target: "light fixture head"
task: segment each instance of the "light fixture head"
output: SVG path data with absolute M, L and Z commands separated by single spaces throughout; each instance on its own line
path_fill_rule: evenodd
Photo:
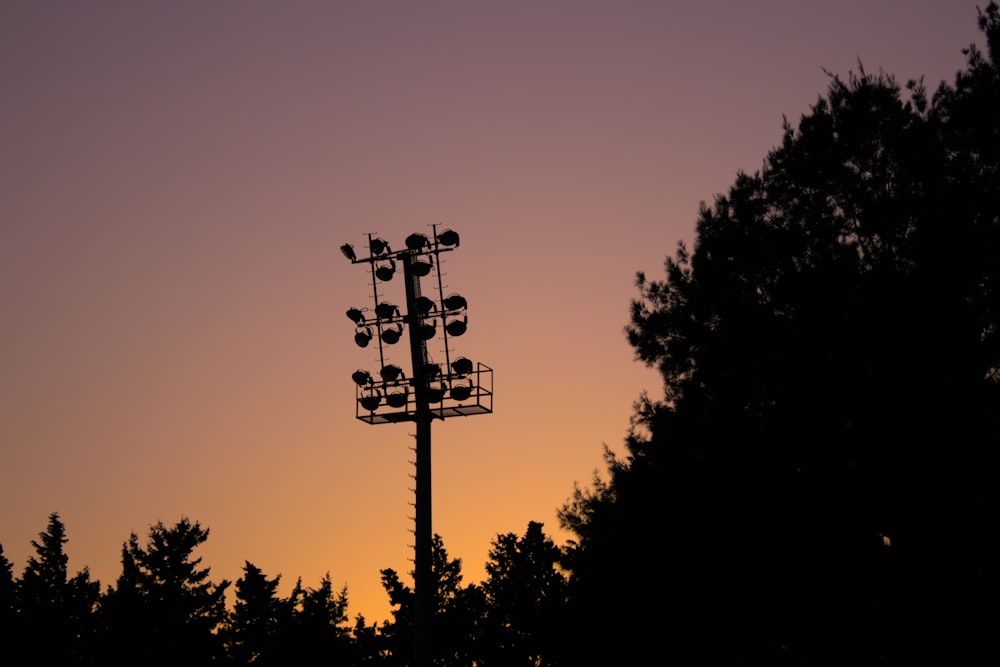
M 390 281 L 393 277 L 396 269 L 395 260 L 389 259 L 387 264 L 384 262 L 375 267 L 375 274 L 378 279 L 384 282 Z
M 421 296 L 416 298 L 415 304 L 417 311 L 422 315 L 427 315 L 438 307 L 433 300 L 425 296 Z
M 456 319 L 449 322 L 445 325 L 445 329 L 449 335 L 457 337 L 463 335 L 467 330 L 467 316 L 463 316 L 461 320 Z
M 401 408 L 406 405 L 408 398 L 408 390 L 404 388 L 403 391 L 398 391 L 388 392 L 386 395 L 386 401 L 389 406 L 395 408 Z
M 361 369 L 359 369 L 352 374 L 352 378 L 358 386 L 363 386 L 373 383 L 373 378 L 369 372 Z
M 445 298 L 442 303 L 447 311 L 456 311 L 464 309 L 468 306 L 467 301 L 464 297 L 458 294 L 452 294 Z
M 389 320 L 396 316 L 398 316 L 400 312 L 398 306 L 388 302 L 379 302 L 375 309 L 376 317 L 381 320 Z
M 408 249 L 418 251 L 429 246 L 430 243 L 428 238 L 425 234 L 417 233 L 413 233 L 406 238 L 405 243 Z
M 423 321 L 419 326 L 418 331 L 420 339 L 425 341 L 430 340 L 436 336 L 436 320 Z
M 444 246 L 455 247 L 459 245 L 460 238 L 457 232 L 450 229 L 447 229 L 436 235 L 437 242 Z
M 381 400 L 381 394 L 376 390 L 372 390 L 369 394 L 362 396 L 359 400 L 360 403 L 366 410 L 373 411 L 379 407 Z
M 424 379 L 429 380 L 438 376 L 441 372 L 441 364 L 430 362 L 423 365 L 422 370 Z
M 362 310 L 357 308 L 352 307 L 346 311 L 347 317 L 353 322 L 358 325 L 363 325 L 365 321 L 365 317 Z
M 472 361 L 464 357 L 460 357 L 451 363 L 452 368 L 455 373 L 463 376 L 472 373 L 474 367 Z
M 418 277 L 423 277 L 429 274 L 433 266 L 431 259 L 428 255 L 425 261 L 414 261 L 411 265 L 411 272 Z
M 447 385 L 443 383 L 438 383 L 428 388 L 427 394 L 429 403 L 439 403 L 443 400 L 447 390 Z
M 370 241 L 370 249 L 373 255 L 380 255 L 391 252 L 391 250 L 388 243 L 382 239 L 378 238 L 372 238 Z
M 358 346 L 363 348 L 368 346 L 372 339 L 373 335 L 370 327 L 365 327 L 364 330 L 357 331 L 355 335 L 355 341 Z
M 356 254 L 354 250 L 354 246 L 350 244 L 343 244 L 340 248 L 341 251 L 346 258 L 352 262 L 355 262 L 357 259 Z
M 395 382 L 405 376 L 402 368 L 397 365 L 390 364 L 381 368 L 380 375 L 385 382 Z
M 403 327 L 401 323 L 396 323 L 395 328 L 386 328 L 381 331 L 381 337 L 384 342 L 391 345 L 398 343 L 401 338 L 403 330 Z
M 451 398 L 458 401 L 463 401 L 468 399 L 471 395 L 473 387 L 472 387 L 471 379 L 467 384 L 460 384 L 452 387 L 450 393 Z

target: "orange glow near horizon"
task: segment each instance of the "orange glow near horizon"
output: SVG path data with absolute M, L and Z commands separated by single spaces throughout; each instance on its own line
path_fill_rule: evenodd
M 134 530 L 143 541 L 151 524 L 189 518 L 212 531 L 199 553 L 215 580 L 237 580 L 247 559 L 284 585 L 317 586 L 325 573 L 349 590 L 349 614 L 380 622 L 390 613 L 379 569 L 411 570 L 411 424 L 370 426 L 354 419 L 354 369 L 376 367 L 372 349 L 357 349 L 345 310 L 372 300 L 367 275 L 340 256 L 341 243 L 362 246 L 371 231 L 396 244 L 436 223 L 461 233 L 461 248 L 445 256 L 446 292 L 459 291 L 469 300 L 469 332 L 453 342 L 458 353 L 495 368 L 495 413 L 433 424 L 433 527 L 470 582 L 482 580 L 491 539 L 538 521 L 562 544 L 555 511 L 602 466 L 602 445 L 621 451 L 635 399 L 661 391 L 657 374 L 635 362 L 624 335 L 637 270 L 656 278 L 681 239 L 691 243 L 699 202 L 727 189 L 739 170 L 754 171 L 779 139 L 783 114 L 794 122 L 828 86 L 824 69 L 844 74 L 862 61 L 869 72 L 881 68 L 904 81 L 925 75 L 929 90 L 964 66 L 963 48 L 979 40 L 974 2 L 725 2 L 702 6 L 669 2 L 350 3 L 180 2 L 153 5 L 99 1 L 87 3 L 7 3 L 0 11 L 0 78 L 3 82 L 0 220 L 0 444 L 0 543 L 19 577 L 50 512 L 59 512 L 67 528 L 71 572 L 87 567 L 105 589 L 119 576 L 121 545 Z

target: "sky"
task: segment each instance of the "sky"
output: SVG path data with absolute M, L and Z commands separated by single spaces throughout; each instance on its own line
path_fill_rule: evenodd
M 923 76 L 931 90 L 964 66 L 963 48 L 980 39 L 974 0 L 565 1 L 427 2 L 5 0 L 0 7 L 0 545 L 19 577 L 51 512 L 58 512 L 67 528 L 70 573 L 86 568 L 106 589 L 120 574 L 120 547 L 134 531 L 144 545 L 151 524 L 188 518 L 211 530 L 198 552 L 214 581 L 239 579 L 246 560 L 281 580 L 286 595 L 297 580 L 316 588 L 325 574 L 348 590 L 349 614 L 380 622 L 391 612 L 378 571 L 412 568 L 412 424 L 369 425 L 355 419 L 354 369 L 378 370 L 372 348 L 356 348 L 346 308 L 371 305 L 370 274 L 342 258 L 342 243 L 364 248 L 369 232 L 399 247 L 409 233 L 451 228 L 463 239 L 442 265 L 447 292 L 461 292 L 469 302 L 469 333 L 452 341 L 455 353 L 494 368 L 494 412 L 433 424 L 433 528 L 452 557 L 462 558 L 465 583 L 481 582 L 492 539 L 539 521 L 559 545 L 569 537 L 558 525 L 557 510 L 603 466 L 603 445 L 621 453 L 634 402 L 643 391 L 662 396 L 660 377 L 636 361 L 624 335 L 638 270 L 656 279 L 679 241 L 692 242 L 699 203 L 727 190 L 740 170 L 754 172 L 780 139 L 784 116 L 795 122 L 828 87 L 828 73 L 883 69 L 902 81 Z M 402 281 L 385 285 L 386 298 L 403 304 Z

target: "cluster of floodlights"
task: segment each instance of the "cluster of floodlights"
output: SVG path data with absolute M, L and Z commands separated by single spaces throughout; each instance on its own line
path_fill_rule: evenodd
M 352 378 L 360 389 L 359 404 L 368 411 L 374 411 L 381 406 L 383 398 L 388 406 L 394 408 L 404 408 L 410 400 L 410 388 L 403 369 L 397 365 L 389 364 L 382 367 L 379 374 L 382 381 L 377 381 L 368 371 L 359 369 L 352 374 Z M 475 388 L 473 377 L 475 372 L 472 361 L 464 357 L 460 357 L 450 364 L 453 372 L 445 373 L 439 363 L 428 363 L 424 365 L 424 378 L 428 383 L 428 400 L 430 404 L 441 403 L 447 397 L 460 402 L 470 398 Z
M 451 360 L 448 338 L 461 336 L 468 330 L 467 299 L 459 294 L 451 294 L 436 300 L 421 294 L 419 279 L 436 272 L 438 294 L 443 295 L 439 254 L 459 247 L 459 235 L 450 229 L 432 235 L 413 233 L 405 239 L 405 249 L 394 251 L 384 239 L 369 235 L 369 257 L 358 257 L 353 245 L 343 244 L 340 251 L 353 263 L 367 263 L 371 266 L 375 303 L 374 310 L 352 307 L 345 312 L 355 326 L 355 344 L 364 349 L 377 340 L 381 367 L 377 377 L 368 371 L 359 369 L 351 375 L 358 388 L 358 404 L 372 414 L 384 404 L 390 408 L 403 409 L 410 403 L 418 386 L 425 388 L 425 395 L 430 408 L 448 399 L 459 402 L 468 400 L 476 391 L 475 379 L 480 372 L 469 359 L 462 357 Z M 386 363 L 383 345 L 394 346 L 403 339 L 407 327 L 412 327 L 420 347 L 419 357 L 413 350 L 413 373 L 409 379 L 401 366 Z M 393 280 L 401 263 L 413 284 L 407 291 L 407 313 L 392 302 L 380 300 L 378 285 Z M 439 327 L 443 331 L 446 360 L 444 365 L 428 361 L 425 344 L 438 335 Z
M 441 300 L 441 307 L 433 300 L 425 296 L 417 297 L 414 304 L 418 321 L 416 325 L 419 338 L 425 341 L 434 338 L 437 334 L 437 322 L 439 315 L 444 321 L 443 328 L 448 335 L 455 337 L 463 335 L 467 329 L 468 317 L 466 312 L 468 305 L 467 300 L 459 294 L 453 294 Z M 394 345 L 402 339 L 407 318 L 396 304 L 384 301 L 377 304 L 374 310 L 374 317 L 370 317 L 368 309 L 350 308 L 346 314 L 356 325 L 355 342 L 361 348 L 367 347 L 375 337 L 377 333 L 381 341 L 389 345 Z

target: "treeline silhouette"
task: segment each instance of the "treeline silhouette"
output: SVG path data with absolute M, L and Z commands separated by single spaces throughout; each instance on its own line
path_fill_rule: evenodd
M 58 513 L 52 513 L 46 530 L 32 544 L 35 550 L 19 579 L 14 579 L 12 566 L 0 550 L 0 623 L 4 663 L 17 656 L 42 655 L 52 664 L 233 665 L 282 665 L 321 662 L 344 665 L 407 665 L 413 650 L 412 620 L 413 592 L 393 569 L 382 570 L 382 583 L 394 608 L 390 620 L 369 624 L 361 613 L 349 618 L 347 586 L 336 590 L 328 574 L 314 587 L 305 587 L 300 578 L 287 598 L 278 594 L 280 575 L 269 577 L 248 560 L 233 588 L 233 605 L 225 604 L 230 581 L 213 582 L 195 550 L 208 539 L 209 530 L 185 518 L 170 527 L 159 522 L 151 527 L 144 546 L 134 533 L 122 547 L 122 571 L 114 585 L 102 590 L 86 568 L 70 576 L 64 546 L 69 539 Z M 531 522 L 523 535 L 498 535 L 489 553 L 485 582 L 462 585 L 461 560 L 449 558 L 440 536 L 434 536 L 432 558 L 436 606 L 432 647 L 437 665 L 553 664 L 563 630 L 560 624 L 567 598 L 568 578 L 557 569 L 561 551 L 544 533 L 540 523 Z
M 559 547 L 533 522 L 522 535 L 497 535 L 482 583 L 462 585 L 460 561 L 449 558 L 439 537 L 435 538 L 433 652 L 436 665 L 751 664 L 841 665 L 875 663 L 1000 664 L 1000 467 L 996 462 L 1000 427 L 1000 11 L 994 1 L 978 13 L 988 52 L 970 46 L 965 68 L 931 93 L 920 80 L 901 85 L 888 73 L 831 76 L 828 92 L 783 137 L 755 174 L 740 173 L 730 190 L 699 210 L 694 248 L 679 245 L 662 281 L 639 276 L 627 335 L 639 360 L 660 370 L 666 398 L 638 400 L 623 457 L 606 450 L 606 471 L 576 490 L 558 515 L 574 539 Z M 214 583 L 193 553 L 209 532 L 185 519 L 174 526 L 153 525 L 144 547 L 134 535 L 122 549 L 122 575 L 102 593 L 85 570 L 69 577 L 58 515 L 53 515 L 20 579 L 0 557 L 0 604 L 5 650 L 48 653 L 56 663 L 136 661 L 147 664 L 284 664 L 313 658 L 340 664 L 408 664 L 412 640 L 412 592 L 391 568 L 381 573 L 394 613 L 382 626 L 348 618 L 346 589 L 335 590 L 329 578 L 281 598 L 277 581 L 247 562 L 227 608 L 228 582 Z

